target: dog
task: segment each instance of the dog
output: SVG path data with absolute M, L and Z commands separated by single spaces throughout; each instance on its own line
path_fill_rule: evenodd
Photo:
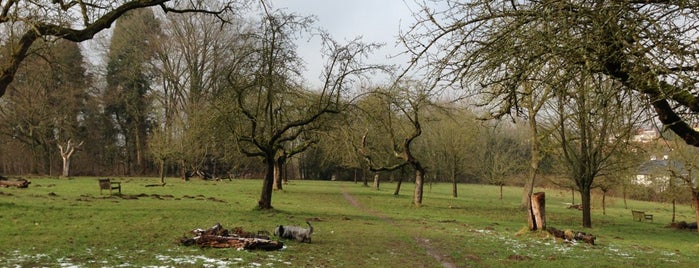
M 313 226 L 307 220 L 306 222 L 310 228 L 304 228 L 299 226 L 281 225 L 277 226 L 274 230 L 274 235 L 281 238 L 288 239 L 294 239 L 300 242 L 304 242 L 311 243 L 311 236 L 313 232 Z

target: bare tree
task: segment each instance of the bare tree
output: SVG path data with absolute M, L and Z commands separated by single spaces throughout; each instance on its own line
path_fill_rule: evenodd
M 683 1 L 505 1 L 480 0 L 471 1 L 447 0 L 436 6 L 425 5 L 422 11 L 415 14 L 416 24 L 401 36 L 408 53 L 414 56 L 411 68 L 425 67 L 432 77 L 479 91 L 497 89 L 491 92 L 498 96 L 493 104 L 506 113 L 518 108 L 523 95 L 521 88 L 522 82 L 536 82 L 547 85 L 560 70 L 584 68 L 586 72 L 602 75 L 620 83 L 619 91 L 633 91 L 643 94 L 654 108 L 659 120 L 689 144 L 699 147 L 699 134 L 688 122 L 688 118 L 699 111 L 699 98 L 694 93 L 699 73 L 699 45 L 694 41 L 699 25 L 699 3 Z
M 270 209 L 274 182 L 274 171 L 281 162 L 280 157 L 288 157 L 306 149 L 315 142 L 313 136 L 307 134 L 321 127 L 321 118 L 339 113 L 343 108 L 343 97 L 358 78 L 375 67 L 362 64 L 361 60 L 377 46 L 373 44 L 364 44 L 355 39 L 346 44 L 337 43 L 326 34 L 320 33 L 325 49 L 323 53 L 327 61 L 323 75 L 323 84 L 320 89 L 314 90 L 304 88 L 299 81 L 303 64 L 297 56 L 295 40 L 303 33 L 312 29 L 313 19 L 279 11 L 269 11 L 265 5 L 265 12 L 258 28 L 249 34 L 252 41 L 247 56 L 229 70 L 225 91 L 216 107 L 221 119 L 234 135 L 241 152 L 250 157 L 258 157 L 264 160 L 266 171 L 258 204 L 259 209 Z
M 21 64 L 30 53 L 30 47 L 38 40 L 59 38 L 75 42 L 79 42 L 91 39 L 98 33 L 110 27 L 120 17 L 130 10 L 158 6 L 165 12 L 183 13 L 188 12 L 199 12 L 217 15 L 234 9 L 234 2 L 230 2 L 221 10 L 208 10 L 203 6 L 193 6 L 179 9 L 172 7 L 179 1 L 165 0 L 128 0 L 114 1 L 110 0 L 74 1 L 54 0 L 56 1 L 5 1 L 0 4 L 0 26 L 8 38 L 2 40 L 11 50 L 6 58 L 0 64 L 0 96 L 4 95 L 7 88 L 14 79 L 15 75 Z
M 81 142 L 77 145 L 72 143 L 72 140 L 68 140 L 65 147 L 64 147 L 60 144 L 57 145 L 59 149 L 63 161 L 62 170 L 62 177 L 68 177 L 70 173 L 70 160 L 75 150 L 82 146 L 83 142 Z
M 215 136 L 220 134 L 210 130 L 215 129 L 215 125 L 210 125 L 208 120 L 212 106 L 222 87 L 221 77 L 225 76 L 224 67 L 243 57 L 239 53 L 244 53 L 249 39 L 245 37 L 247 24 L 241 14 L 222 14 L 218 16 L 228 22 L 225 27 L 221 27 L 219 18 L 202 13 L 188 14 L 168 14 L 161 18 L 163 35 L 154 40 L 155 57 L 153 68 L 157 73 L 152 92 L 156 110 L 154 116 L 157 123 L 152 126 L 154 133 L 149 141 L 151 154 L 160 164 L 163 178 L 166 163 L 178 163 L 181 179 L 186 179 L 187 171 L 203 169 L 203 164 L 209 161 L 232 162 L 239 163 L 243 161 L 233 159 L 239 156 L 235 147 L 221 142 L 227 138 Z M 224 8 L 225 3 L 211 0 L 201 2 L 217 10 Z M 240 7 L 239 11 L 248 10 Z
M 415 187 L 413 197 L 413 204 L 418 207 L 422 205 L 423 192 L 426 170 L 414 151 L 411 147 L 423 131 L 422 123 L 426 108 L 433 105 L 433 99 L 436 93 L 435 88 L 415 81 L 400 81 L 395 86 L 377 90 L 372 93 L 380 95 L 380 99 L 386 101 L 383 105 L 388 108 L 389 114 L 375 126 L 380 132 L 374 131 L 373 136 L 389 135 L 391 143 L 389 154 L 393 156 L 398 161 L 391 165 L 379 164 L 367 145 L 368 133 L 363 136 L 360 152 L 369 164 L 370 170 L 375 172 L 396 170 L 405 166 L 409 166 L 415 170 Z M 379 115 L 374 117 L 381 118 Z
M 522 161 L 528 154 L 521 144 L 522 139 L 517 138 L 517 131 L 513 130 L 517 126 L 508 126 L 500 121 L 494 125 L 486 126 L 483 132 L 482 139 L 485 141 L 481 144 L 484 148 L 480 152 L 481 154 L 478 161 L 480 167 L 479 171 L 486 181 L 492 184 L 499 186 L 500 192 L 500 201 L 503 197 L 503 187 L 507 184 L 507 179 L 514 175 L 521 173 L 526 169 L 526 165 Z
M 596 178 L 609 174 L 620 169 L 620 165 L 627 163 L 619 154 L 628 151 L 630 138 L 639 124 L 639 116 L 633 102 L 629 101 L 630 97 L 620 94 L 613 88 L 619 84 L 612 80 L 604 80 L 598 75 L 590 77 L 580 77 L 573 76 L 568 86 L 557 91 L 557 100 L 554 105 L 556 116 L 548 127 L 554 128 L 556 134 L 552 136 L 554 140 L 552 150 L 554 155 L 561 159 L 562 172 L 572 181 L 579 192 L 582 200 L 582 227 L 592 227 L 591 210 L 591 192 Z
M 675 198 L 678 194 L 677 184 L 682 185 L 689 189 L 692 199 L 693 207 L 695 211 L 695 219 L 699 222 L 699 176 L 696 174 L 699 169 L 699 158 L 698 149 L 678 142 L 679 137 L 671 137 L 674 141 L 669 143 L 672 148 L 672 152 L 666 160 L 665 172 L 669 175 L 668 181 L 664 182 L 664 188 L 671 195 L 673 206 L 673 221 L 674 223 L 675 202 Z

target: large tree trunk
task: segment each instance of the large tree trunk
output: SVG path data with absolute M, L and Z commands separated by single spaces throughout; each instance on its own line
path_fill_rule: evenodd
M 591 218 L 591 191 L 589 187 L 581 187 L 580 191 L 582 202 L 582 214 L 583 218 L 582 221 L 583 227 L 590 228 L 592 227 Z
M 63 160 L 63 166 L 62 177 L 69 177 L 70 165 L 70 158 L 68 157 L 63 156 L 62 158 Z
M 529 228 L 531 231 L 540 230 L 546 230 L 545 203 L 545 192 L 537 192 L 532 195 L 529 207 L 530 207 L 529 214 Z
M 275 161 L 273 155 L 269 155 L 265 160 L 267 171 L 266 169 L 266 174 L 263 183 L 260 199 L 258 202 L 258 208 L 263 209 L 272 209 L 271 201 L 272 197 L 274 178 L 274 171 Z
M 539 144 L 538 135 L 538 131 L 536 119 L 536 111 L 531 108 L 528 109 L 529 121 L 529 126 L 531 142 L 530 151 L 531 156 L 530 161 L 529 180 L 525 184 L 522 195 L 521 204 L 522 208 L 530 209 L 531 202 L 530 201 L 530 197 L 532 196 L 536 179 L 537 174 L 540 160 Z

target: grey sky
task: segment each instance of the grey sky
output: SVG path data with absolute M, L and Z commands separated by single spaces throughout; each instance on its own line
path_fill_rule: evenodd
M 315 15 L 317 19 L 316 25 L 327 30 L 335 40 L 342 41 L 354 39 L 355 37 L 362 36 L 365 43 L 373 42 L 385 44 L 383 48 L 375 53 L 370 59 L 370 63 L 383 63 L 398 64 L 403 63 L 407 59 L 389 59 L 388 57 L 399 53 L 401 49 L 396 45 L 397 37 L 401 28 L 405 30 L 413 22 L 411 8 L 415 8 L 410 0 L 406 3 L 402 0 L 354 0 L 348 1 L 326 0 L 270 0 L 274 8 L 281 9 L 301 15 Z M 311 44 L 299 44 L 299 52 L 307 64 L 306 80 L 316 86 L 322 65 L 322 60 L 319 54 L 319 40 L 312 40 Z

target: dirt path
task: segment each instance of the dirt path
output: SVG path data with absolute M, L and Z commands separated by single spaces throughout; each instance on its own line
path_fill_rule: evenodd
M 433 247 L 428 239 L 423 238 L 416 236 L 414 236 L 415 241 L 421 246 L 425 249 L 426 253 L 431 256 L 440 263 L 442 267 L 449 268 L 456 268 L 457 266 L 448 256 L 443 254 Z M 366 208 L 343 188 L 342 193 L 345 199 L 353 206 L 369 214 L 387 222 L 391 224 L 397 228 L 401 228 L 400 224 L 391 218 L 377 211 Z

